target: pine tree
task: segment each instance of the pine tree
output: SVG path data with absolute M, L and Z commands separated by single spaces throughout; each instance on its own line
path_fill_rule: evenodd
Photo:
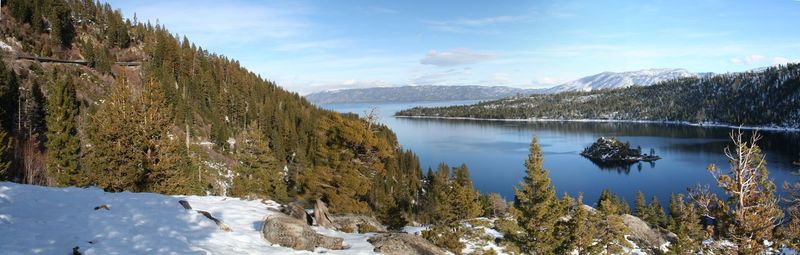
M 517 222 L 524 232 L 512 234 L 511 238 L 523 252 L 532 252 L 536 254 L 548 254 L 553 253 L 554 249 L 559 246 L 555 237 L 555 225 L 559 218 L 563 215 L 563 211 L 555 194 L 555 189 L 551 184 L 547 171 L 542 168 L 543 159 L 541 149 L 535 136 L 531 143 L 529 156 L 525 163 L 526 174 L 519 188 L 515 187 L 515 206 L 520 212 Z
M 11 165 L 10 155 L 12 154 L 13 146 L 13 141 L 9 134 L 3 129 L 5 128 L 0 127 L 0 180 L 5 180 L 6 178 L 7 172 Z
M 269 148 L 268 143 L 265 136 L 259 131 L 255 125 L 251 125 L 248 129 L 244 131 L 238 136 L 237 141 L 236 155 L 238 163 L 236 169 L 238 176 L 235 178 L 231 193 L 236 196 L 251 196 L 260 197 L 262 196 L 279 201 L 284 201 L 288 198 L 282 169 Z
M 80 171 L 79 158 L 80 160 L 80 142 L 76 125 L 76 119 L 79 110 L 74 83 L 69 77 L 55 77 L 49 84 L 47 100 L 48 101 L 46 123 L 47 121 L 47 145 L 48 151 L 47 168 L 50 176 L 55 179 L 56 185 L 71 186 L 83 184 L 85 177 Z
M 124 191 L 141 191 L 143 182 L 146 172 L 144 165 L 145 159 L 145 154 L 141 152 L 142 141 L 141 134 L 137 128 L 141 123 L 140 116 L 135 104 L 131 98 L 131 93 L 124 77 L 119 77 L 113 86 L 111 93 L 96 113 L 92 117 L 92 122 L 89 128 L 90 143 L 86 159 L 86 166 L 91 172 L 90 183 L 106 190 L 115 192 Z
M 18 86 L 16 76 L 13 71 L 7 69 L 3 61 L 0 61 L 0 180 L 5 180 L 12 179 L 13 174 L 9 172 L 13 159 L 13 149 L 14 139 L 12 134 L 14 114 L 18 105 Z
M 694 204 L 685 202 L 682 194 L 677 195 L 673 194 L 670 198 L 669 208 L 670 216 L 668 229 L 677 236 L 669 246 L 669 254 L 697 254 L 700 250 L 700 246 L 703 236 L 702 226 L 699 221 L 699 216 Z
M 629 230 L 624 224 L 623 220 L 618 211 L 617 206 L 614 205 L 612 200 L 607 199 L 600 202 L 597 214 L 600 214 L 597 220 L 598 228 L 597 242 L 593 246 L 594 249 L 602 250 L 607 254 L 619 254 L 626 248 L 630 248 L 631 244 L 625 238 L 625 236 Z
M 572 244 L 571 249 L 564 250 L 563 254 L 575 252 L 574 254 L 580 255 L 595 254 L 599 253 L 599 247 L 593 245 L 598 234 L 598 230 L 595 223 L 599 214 L 591 212 L 585 207 L 582 201 L 582 194 L 579 194 L 575 211 L 568 223 L 569 237 L 569 242 Z
M 650 203 L 647 207 L 648 216 L 646 221 L 651 227 L 655 228 L 662 227 L 660 228 L 666 227 L 667 219 L 665 212 L 661 206 L 657 197 L 653 196 L 651 199 Z
M 200 188 L 193 182 L 193 178 L 189 178 L 190 161 L 186 147 L 182 145 L 177 136 L 169 131 L 173 118 L 169 110 L 161 84 L 151 80 L 145 87 L 137 101 L 137 115 L 140 120 L 139 130 L 142 146 L 141 150 L 145 155 L 144 163 L 145 171 L 145 190 L 155 192 L 171 194 L 196 194 Z
M 709 170 L 715 177 L 720 188 L 728 195 L 728 199 L 721 208 L 725 221 L 723 225 L 729 238 L 736 245 L 738 254 L 762 254 L 768 247 L 764 244 L 764 240 L 771 240 L 775 228 L 780 224 L 783 214 L 774 195 L 775 185 L 769 177 L 765 159 L 756 143 L 760 138 L 760 134 L 754 133 L 748 143 L 743 138 L 743 133 L 730 133 L 735 147 L 732 151 L 726 147 L 725 154 L 729 158 L 730 172 L 722 175 L 713 164 L 709 166 Z
M 75 29 L 72 23 L 71 17 L 72 13 L 66 3 L 62 0 L 51 0 L 50 12 L 51 14 L 50 20 L 52 24 L 52 33 L 55 34 L 62 47 L 66 48 L 70 48 L 75 36 Z
M 641 219 L 647 221 L 646 219 L 647 215 L 647 206 L 644 194 L 642 191 L 637 191 L 637 192 L 634 205 L 635 209 L 635 216 L 636 216 Z
M 481 206 L 479 199 L 479 194 L 474 189 L 469 173 L 468 167 L 464 164 L 459 167 L 453 168 L 453 172 L 454 178 L 452 186 L 450 198 L 451 204 L 451 211 L 454 213 L 457 220 L 468 220 L 480 216 L 483 208 Z

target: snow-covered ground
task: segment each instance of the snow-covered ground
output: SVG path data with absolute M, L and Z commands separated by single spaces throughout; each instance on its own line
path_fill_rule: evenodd
M 96 188 L 55 188 L 0 182 L 0 254 L 71 254 L 73 247 L 78 246 L 83 254 L 314 254 L 271 245 L 262 238 L 260 231 L 263 217 L 272 213 L 267 207 L 277 208 L 278 204 L 214 196 L 171 196 L 149 193 L 108 193 Z M 349 234 L 331 230 L 316 228 L 321 234 L 343 238 L 350 249 L 335 251 L 317 249 L 328 254 L 374 254 L 372 245 L 365 240 L 372 234 Z M 232 228 L 231 232 L 223 232 L 210 220 L 194 211 L 185 210 L 177 201 L 186 199 L 195 210 L 207 211 Z M 107 205 L 109 209 L 93 209 L 103 204 Z

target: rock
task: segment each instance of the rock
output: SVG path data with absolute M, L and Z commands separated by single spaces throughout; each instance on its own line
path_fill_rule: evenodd
M 335 228 L 341 231 L 350 233 L 355 232 L 361 233 L 374 232 L 385 232 L 387 231 L 386 227 L 381 224 L 378 220 L 373 217 L 361 215 L 335 215 L 331 216 L 331 220 Z
M 233 231 L 231 227 L 224 223 L 220 220 L 214 217 L 208 212 L 206 211 L 197 210 L 195 211 L 213 221 L 220 229 L 226 232 L 229 232 Z
M 650 228 L 646 222 L 637 217 L 627 214 L 622 215 L 624 224 L 630 229 L 629 240 L 633 241 L 640 247 L 644 249 L 650 249 L 651 252 L 656 252 L 660 246 L 667 242 L 666 240 L 658 230 Z M 669 236 L 667 232 L 666 236 Z
M 261 231 L 264 239 L 273 244 L 291 248 L 298 250 L 304 250 L 313 251 L 315 247 L 320 247 L 335 250 L 345 249 L 342 238 L 324 236 L 316 232 L 303 221 L 281 213 L 274 213 L 265 217 Z
M 178 201 L 185 210 L 192 210 L 192 208 L 190 204 L 189 205 L 188 201 L 184 200 L 180 200 Z
M 281 212 L 286 214 L 297 219 L 304 221 L 309 225 L 313 225 L 313 220 L 312 216 L 307 213 L 304 208 L 300 202 L 295 201 L 290 203 L 286 205 L 281 208 Z
M 329 215 L 327 206 L 321 200 L 317 199 L 316 202 L 314 210 L 314 218 L 318 226 L 329 228 L 333 228 L 334 226 L 331 220 Z
M 447 252 L 443 249 L 434 245 L 422 237 L 405 233 L 388 233 L 384 234 L 379 234 L 369 238 L 368 241 L 375 247 L 373 251 L 389 255 L 434 255 L 447 254 Z

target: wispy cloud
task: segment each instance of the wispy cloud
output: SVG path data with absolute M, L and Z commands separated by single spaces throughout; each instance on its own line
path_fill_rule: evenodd
M 341 47 L 345 45 L 349 42 L 348 40 L 338 39 L 330 39 L 328 40 L 310 41 L 290 42 L 281 44 L 271 49 L 277 51 L 291 51 L 308 50 L 312 50 L 331 49 Z
M 429 51 L 420 61 L 421 64 L 439 66 L 456 66 L 461 65 L 474 64 L 490 60 L 497 57 L 497 53 L 486 51 L 479 51 L 463 48 L 440 51 L 434 50 Z
M 399 13 L 399 11 L 395 9 L 390 8 L 381 6 L 370 6 L 362 8 L 364 11 L 369 13 L 380 14 L 392 14 Z
M 777 66 L 778 65 L 784 65 L 790 62 L 787 58 L 779 56 L 777 56 L 772 58 L 772 64 Z M 800 0 L 796 0 L 799 1 L 800 1 Z
M 447 70 L 435 72 L 430 72 L 424 73 L 413 78 L 411 80 L 409 83 L 413 85 L 451 85 L 460 83 L 464 83 L 466 77 L 472 74 L 472 68 L 453 68 Z
M 124 10 L 128 13 L 136 13 L 140 20 L 148 20 L 153 23 L 157 22 L 167 26 L 172 32 L 187 35 L 194 41 L 198 41 L 206 46 L 215 45 L 236 44 L 244 42 L 253 42 L 270 39 L 282 39 L 302 35 L 309 32 L 312 23 L 302 17 L 310 11 L 308 7 L 294 3 L 289 4 L 230 2 L 223 2 L 203 0 L 201 1 L 168 1 L 155 3 L 150 1 L 127 3 Z
M 732 58 L 729 63 L 736 64 L 745 64 L 750 65 L 758 63 L 764 60 L 766 58 L 762 55 L 756 54 L 752 54 L 741 58 Z
M 486 28 L 486 26 L 505 23 L 522 22 L 528 20 L 529 16 L 512 16 L 504 15 L 502 16 L 498 16 L 475 18 L 464 18 L 449 20 L 424 20 L 423 23 L 430 29 L 441 32 L 460 33 L 474 33 L 478 34 L 493 33 L 498 32 Z

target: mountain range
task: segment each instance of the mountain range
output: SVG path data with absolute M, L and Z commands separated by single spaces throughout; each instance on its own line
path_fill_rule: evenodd
M 622 72 L 604 72 L 588 76 L 549 88 L 539 88 L 527 89 L 504 86 L 491 86 L 469 85 L 448 86 L 436 85 L 385 87 L 359 88 L 331 90 L 312 93 L 304 96 L 310 101 L 316 104 L 347 103 L 390 102 L 437 101 L 468 100 L 485 100 L 498 99 L 517 95 L 548 94 L 572 91 L 591 91 L 596 90 L 628 87 L 636 85 L 641 86 L 648 86 L 663 81 L 680 78 L 705 76 L 710 73 L 694 73 L 685 69 L 673 68 L 661 68 Z

